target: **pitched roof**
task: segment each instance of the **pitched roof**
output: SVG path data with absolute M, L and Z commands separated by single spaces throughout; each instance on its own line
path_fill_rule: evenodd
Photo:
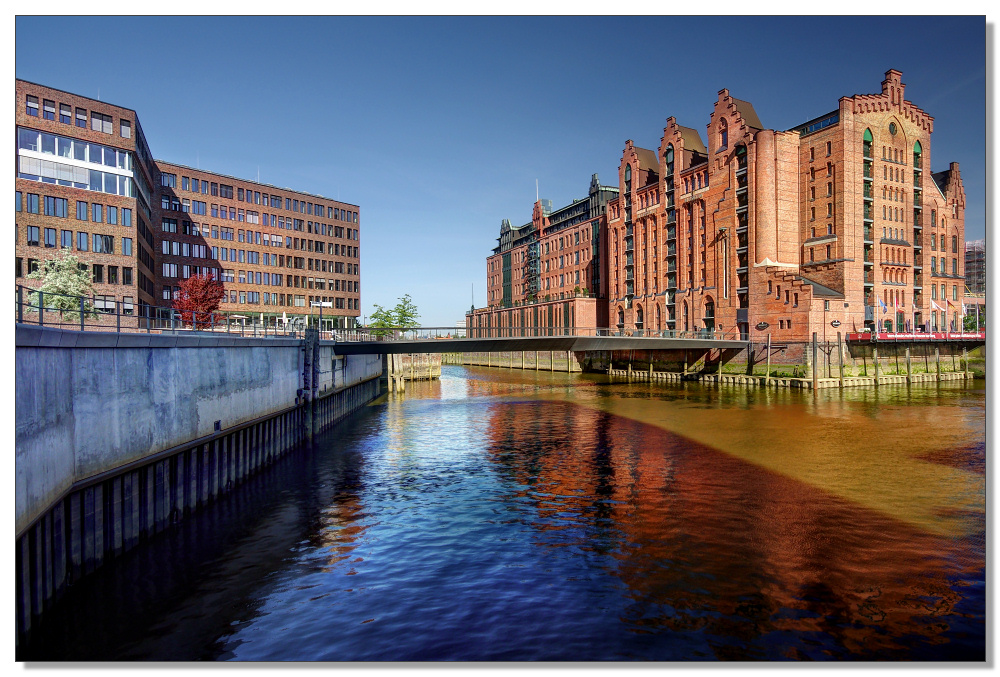
M 819 283 L 804 277 L 800 277 L 802 281 L 809 284 L 813 287 L 813 295 L 817 297 L 838 298 L 844 298 L 844 294 Z
M 634 149 L 639 162 L 639 166 L 641 169 L 648 170 L 658 173 L 659 169 L 659 164 L 657 154 L 652 150 L 636 147 Z
M 950 169 L 931 174 L 932 177 L 943 197 L 945 196 L 946 189 L 950 179 Z
M 732 100 L 736 109 L 749 127 L 761 130 L 764 128 L 751 103 L 734 98 Z
M 678 125 L 678 126 L 685 150 L 696 151 L 707 155 L 707 150 L 697 130 L 691 128 Z

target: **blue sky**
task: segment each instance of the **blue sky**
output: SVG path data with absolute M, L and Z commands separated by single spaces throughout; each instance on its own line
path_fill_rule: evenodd
M 362 312 L 369 315 L 374 303 L 391 306 L 403 293 L 411 293 L 425 326 L 453 326 L 472 304 L 485 304 L 485 262 L 505 217 L 517 226 L 530 220 L 537 178 L 541 195 L 558 207 L 585 195 L 592 172 L 611 183 L 626 140 L 656 149 L 668 116 L 703 133 L 719 89 L 753 103 L 765 127 L 783 130 L 835 109 L 840 96 L 878 92 L 886 69 L 902 70 L 907 97 L 934 117 L 932 171 L 959 161 L 967 195 L 966 239 L 985 236 L 986 86 L 985 18 L 880 17 L 362 18 L 98 18 L 20 17 L 16 20 L 16 76 L 135 109 L 155 157 L 253 180 L 324 195 L 360 205 L 362 241 Z M 88 47 L 82 59 L 52 47 L 60 37 Z

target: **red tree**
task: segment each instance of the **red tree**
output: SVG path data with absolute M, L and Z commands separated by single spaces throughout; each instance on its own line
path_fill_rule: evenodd
M 225 294 L 224 285 L 210 275 L 195 275 L 181 281 L 179 298 L 173 301 L 173 308 L 181 311 L 181 318 L 185 325 L 193 325 L 197 319 L 196 328 L 205 328 L 211 326 L 210 314 L 217 310 Z M 193 314 L 198 314 L 196 319 Z

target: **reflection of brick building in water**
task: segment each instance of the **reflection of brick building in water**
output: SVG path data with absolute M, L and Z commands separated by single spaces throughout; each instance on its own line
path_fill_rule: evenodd
M 765 128 L 751 104 L 721 90 L 711 112 L 705 136 L 669 117 L 658 149 L 644 149 L 627 140 L 619 168 L 619 196 L 607 202 L 607 249 L 600 277 L 606 290 L 609 327 L 622 332 L 714 329 L 747 335 L 762 321 L 778 340 L 805 340 L 837 319 L 848 332 L 875 325 L 900 330 L 917 327 L 945 329 L 959 325 L 965 266 L 958 244 L 964 241 L 965 195 L 957 163 L 932 173 L 930 140 L 934 119 L 906 99 L 900 71 L 889 70 L 878 93 L 842 97 L 834 110 L 784 132 Z M 505 269 L 490 257 L 491 292 L 504 282 Z M 491 295 L 490 306 L 501 307 L 506 296 Z
M 795 641 L 771 642 L 785 632 L 789 637 L 806 632 L 817 641 L 815 658 L 884 654 L 884 658 L 910 655 L 915 637 L 931 645 L 947 642 L 948 624 L 927 622 L 932 617 L 952 620 L 961 597 L 936 562 L 937 556 L 954 557 L 956 579 L 974 579 L 982 560 L 962 558 L 967 544 L 933 534 L 779 472 L 775 472 L 661 428 L 622 416 L 623 411 L 641 418 L 663 412 L 663 403 L 626 397 L 617 411 L 602 411 L 568 402 L 522 402 L 492 409 L 486 439 L 496 475 L 525 508 L 537 546 L 587 558 L 589 565 L 624 583 L 630 603 L 620 622 L 642 633 L 699 630 L 709 637 L 739 639 L 741 649 L 726 641 L 710 641 L 716 658 L 771 658 L 745 651 L 788 651 L 786 658 L 804 658 Z

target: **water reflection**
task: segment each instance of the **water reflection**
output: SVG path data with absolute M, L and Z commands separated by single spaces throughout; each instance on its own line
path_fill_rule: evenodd
M 985 469 L 984 393 L 955 386 L 810 393 L 617 383 L 592 375 L 445 367 L 440 381 L 408 383 L 406 392 L 388 396 L 202 516 L 80 585 L 31 650 L 33 658 L 215 658 L 245 660 L 586 660 L 843 659 L 982 660 L 984 656 Z

